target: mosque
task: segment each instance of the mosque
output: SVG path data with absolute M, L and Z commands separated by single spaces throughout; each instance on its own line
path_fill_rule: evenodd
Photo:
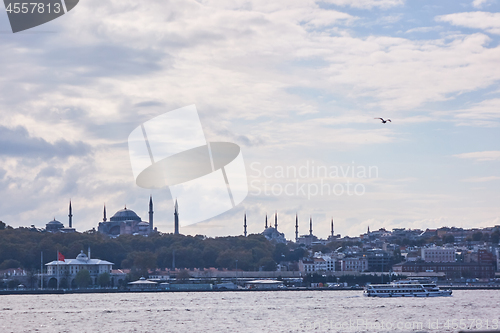
M 63 223 L 62 223 L 54 218 L 54 219 L 46 224 L 46 228 L 45 231 L 48 232 L 55 233 L 59 232 L 66 233 L 73 233 L 77 230 L 73 228 L 72 223 L 72 216 L 73 218 L 71 200 L 69 203 L 69 216 L 68 214 L 69 220 L 69 226 L 68 228 L 64 227 Z
M 270 226 L 268 226 L 267 213 L 266 216 L 265 225 L 265 229 L 262 233 L 266 238 L 268 240 L 277 243 L 281 243 L 286 244 L 286 239 L 284 233 L 279 232 L 278 229 L 278 222 L 277 211 L 275 214 L 275 225 L 274 227 Z M 245 217 L 245 225 L 246 223 L 246 215 Z
M 106 214 L 106 208 L 104 205 L 103 220 L 98 223 L 98 232 L 111 237 L 116 237 L 125 234 L 146 236 L 158 230 L 153 227 L 153 204 L 152 197 L 150 197 L 149 206 L 149 222 L 142 221 L 140 217 L 132 210 L 125 208 L 118 211 L 107 221 Z

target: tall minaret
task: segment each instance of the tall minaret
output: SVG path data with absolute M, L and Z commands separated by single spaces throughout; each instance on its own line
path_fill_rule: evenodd
M 265 225 L 265 229 L 269 228 L 268 227 L 268 224 L 267 213 L 266 214 Z
M 310 217 L 310 231 L 309 229 L 310 234 L 308 235 L 312 236 L 313 235 L 312 222 L 312 217 Z
M 153 224 L 153 205 L 152 196 L 150 196 L 149 207 L 149 232 L 152 233 L 153 233 L 154 229 Z
M 179 220 L 178 205 L 177 200 L 176 198 L 174 209 L 174 234 L 179 234 Z
M 277 232 L 278 229 L 277 214 L 277 210 L 275 213 L 275 228 Z
M 334 221 L 332 216 L 331 227 L 331 237 L 334 238 Z
M 296 218 L 295 233 L 296 238 L 295 239 L 297 243 L 298 241 L 299 236 L 298 225 L 298 216 L 296 213 Z
M 247 225 L 246 214 L 245 212 L 244 219 L 244 237 L 247 237 Z
M 106 214 L 106 207 L 104 203 L 103 218 L 103 222 L 106 222 L 107 221 Z
M 72 216 L 73 218 L 72 209 L 71 201 L 70 199 L 69 208 L 69 216 L 68 214 L 69 220 L 69 228 L 72 228 Z

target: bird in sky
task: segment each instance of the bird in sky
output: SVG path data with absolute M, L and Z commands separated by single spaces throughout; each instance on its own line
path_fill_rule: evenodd
M 373 118 L 375 119 L 379 119 L 383 122 L 381 123 L 392 122 L 390 119 L 385 120 L 382 118 Z

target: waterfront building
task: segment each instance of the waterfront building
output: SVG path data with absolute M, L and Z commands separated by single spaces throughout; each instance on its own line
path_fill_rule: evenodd
M 245 288 L 255 290 L 274 290 L 279 289 L 284 287 L 283 281 L 273 280 L 251 280 L 253 281 L 249 281 L 245 282 Z
M 455 248 L 451 248 L 437 247 L 433 246 L 428 248 L 421 248 L 421 257 L 423 261 L 428 262 L 456 262 Z
M 369 266 L 368 263 L 368 259 L 365 257 L 348 257 L 343 259 L 342 260 L 341 268 L 343 272 L 344 271 L 362 272 L 367 271 Z
M 430 272 L 445 273 L 446 278 L 452 279 L 465 278 L 493 278 L 495 274 L 494 271 L 494 266 L 490 264 L 472 263 L 450 262 L 446 263 L 420 262 L 407 262 L 403 263 L 399 263 L 392 266 L 393 271 L 398 273 L 417 272 Z
M 99 232 L 111 237 L 116 237 L 123 234 L 140 235 L 146 236 L 157 229 L 153 229 L 153 206 L 152 197 L 150 197 L 149 206 L 149 222 L 144 221 L 132 210 L 125 208 L 116 212 L 107 222 L 106 213 L 106 206 L 104 206 L 103 217 L 103 221 L 98 223 L 98 230 Z
M 139 280 L 128 283 L 129 289 L 132 291 L 142 291 L 153 290 L 157 289 L 158 285 L 158 283 L 156 282 L 147 280 L 143 277 L 142 276 Z
M 389 271 L 393 263 L 393 258 L 392 253 L 385 251 L 382 249 L 371 249 L 360 254 L 367 258 L 368 262 L 368 270 L 372 272 L 378 272 Z
M 337 259 L 332 257 L 323 255 L 323 256 L 313 258 L 310 260 L 300 260 L 298 265 L 299 271 L 307 273 L 322 272 L 332 272 L 336 271 L 336 265 Z
M 43 276 L 45 282 L 46 280 L 49 287 L 55 287 L 57 286 L 69 288 L 76 288 L 75 278 L 79 271 L 86 270 L 89 272 L 91 280 L 91 284 L 97 284 L 98 275 L 105 273 L 110 274 L 110 279 L 111 286 L 118 286 L 121 280 L 125 280 L 126 274 L 113 272 L 112 269 L 113 263 L 103 260 L 90 258 L 90 248 L 87 255 L 82 252 L 74 259 L 57 258 L 60 259 L 45 264 L 48 273 Z

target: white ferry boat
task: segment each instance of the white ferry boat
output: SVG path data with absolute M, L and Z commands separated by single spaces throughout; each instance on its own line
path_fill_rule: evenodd
M 435 283 L 425 283 L 417 281 L 400 281 L 388 284 L 381 284 L 367 285 L 364 290 L 364 296 L 371 297 L 426 297 L 449 296 L 452 294 L 452 290 L 440 290 Z

